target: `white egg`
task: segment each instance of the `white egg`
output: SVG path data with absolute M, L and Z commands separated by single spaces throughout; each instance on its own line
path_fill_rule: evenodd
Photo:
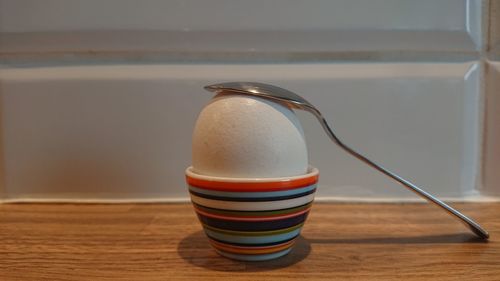
M 193 171 L 199 174 L 213 176 L 241 178 L 264 178 L 294 176 L 306 174 L 308 167 L 308 155 L 303 130 L 297 117 L 292 110 L 285 105 L 265 99 L 251 96 L 222 94 L 215 97 L 209 104 L 204 107 L 197 120 L 193 136 L 192 151 Z

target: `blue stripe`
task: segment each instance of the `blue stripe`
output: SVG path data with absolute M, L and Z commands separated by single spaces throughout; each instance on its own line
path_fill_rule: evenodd
M 296 236 L 301 232 L 301 228 L 296 229 L 290 232 L 275 235 L 261 236 L 238 236 L 221 233 L 216 232 L 212 230 L 205 228 L 204 230 L 209 237 L 212 237 L 218 240 L 225 241 L 232 243 L 251 244 L 257 244 L 276 243 L 276 242 L 288 240 Z
M 261 221 L 257 222 L 253 221 L 234 221 L 210 217 L 197 213 L 198 219 L 204 224 L 216 228 L 225 230 L 244 231 L 269 231 L 282 229 L 291 227 L 304 222 L 308 215 L 309 211 L 302 214 L 296 215 L 292 217 L 286 218 L 282 218 L 266 221 Z
M 287 200 L 306 196 L 311 194 L 315 192 L 315 189 L 301 193 L 289 195 L 272 197 L 237 197 L 219 196 L 209 195 L 196 192 L 190 190 L 190 193 L 198 197 L 214 200 L 224 201 L 243 202 L 257 202 L 274 201 Z
M 304 192 L 310 191 L 316 188 L 317 184 L 312 185 L 300 188 L 282 191 L 262 192 L 233 192 L 217 191 L 204 189 L 196 187 L 190 185 L 189 190 L 199 193 L 210 195 L 228 197 L 242 198 L 247 197 L 251 197 L 255 198 L 260 197 L 270 197 L 285 196 L 303 193 Z

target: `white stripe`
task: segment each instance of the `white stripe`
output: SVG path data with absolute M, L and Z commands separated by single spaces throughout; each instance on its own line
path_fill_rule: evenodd
M 263 211 L 276 210 L 290 208 L 300 206 L 306 204 L 310 202 L 314 199 L 314 193 L 302 197 L 285 200 L 270 201 L 256 202 L 247 202 L 225 201 L 208 199 L 199 197 L 191 194 L 191 200 L 195 203 L 206 207 L 213 208 L 228 210 L 243 211 Z

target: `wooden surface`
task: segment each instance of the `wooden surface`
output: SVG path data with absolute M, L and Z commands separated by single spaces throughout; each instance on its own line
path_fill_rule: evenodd
M 210 248 L 189 204 L 127 204 L 105 205 L 39 204 L 10 204 L 0 205 L 0 280 L 223 280 L 284 280 L 288 279 L 329 280 L 339 279 L 382 280 L 500 280 L 500 204 L 455 204 L 460 210 L 476 219 L 491 232 L 491 240 L 487 243 L 477 240 L 459 223 L 435 207 L 425 204 L 317 204 L 313 208 L 297 246 L 292 253 L 285 257 L 271 262 L 239 262 L 220 257 Z

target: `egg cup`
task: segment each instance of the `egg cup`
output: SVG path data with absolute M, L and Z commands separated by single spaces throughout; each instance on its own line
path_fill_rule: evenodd
M 252 261 L 261 261 L 273 259 L 286 255 L 290 252 L 304 224 L 312 205 L 320 172 L 315 167 L 309 167 L 307 174 L 297 176 L 277 178 L 238 178 L 220 177 L 201 175 L 193 172 L 193 168 L 189 166 L 186 170 L 186 179 L 194 209 L 213 248 L 221 255 L 235 260 Z

